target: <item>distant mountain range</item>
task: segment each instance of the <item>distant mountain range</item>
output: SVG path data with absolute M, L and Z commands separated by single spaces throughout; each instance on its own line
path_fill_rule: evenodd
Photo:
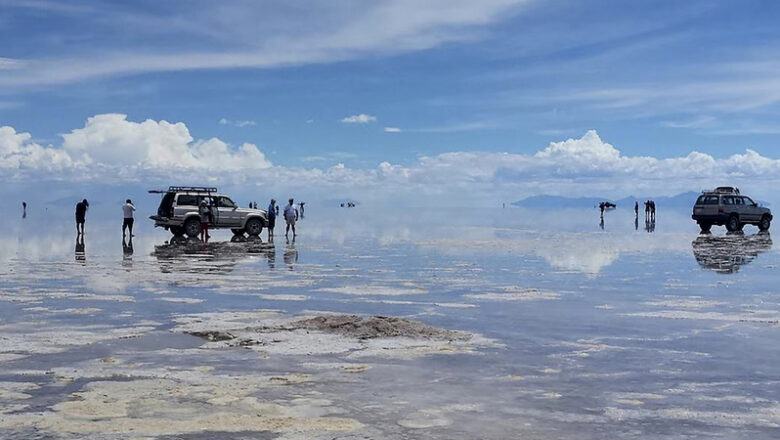
M 688 209 L 692 207 L 700 193 L 691 191 L 672 196 L 648 197 L 639 197 L 631 196 L 616 200 L 606 197 L 568 197 L 547 195 L 533 196 L 512 203 L 513 206 L 532 208 L 582 208 L 598 206 L 599 202 L 608 201 L 616 204 L 618 208 L 629 208 L 633 209 L 635 201 L 640 204 L 640 209 L 644 210 L 643 203 L 647 200 L 654 200 L 657 207 L 680 208 L 684 208 Z

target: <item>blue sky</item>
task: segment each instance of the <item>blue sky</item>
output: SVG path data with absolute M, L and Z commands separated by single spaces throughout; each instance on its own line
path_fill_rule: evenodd
M 383 162 L 406 168 L 419 167 L 421 158 L 462 152 L 506 153 L 532 156 L 554 142 L 583 138 L 590 129 L 626 157 L 651 156 L 657 160 L 683 158 L 694 150 L 722 160 L 750 149 L 759 154 L 763 178 L 777 170 L 775 146 L 780 134 L 780 61 L 779 3 L 763 1 L 601 1 L 581 2 L 520 0 L 458 1 L 361 1 L 301 2 L 188 0 L 183 2 L 0 0 L 0 125 L 31 136 L 25 142 L 56 150 L 66 148 L 60 135 L 83 128 L 88 117 L 114 113 L 127 115 L 127 121 L 164 121 L 184 123 L 194 141 L 217 138 L 233 150 L 245 143 L 255 145 L 270 166 L 320 171 L 342 163 L 349 171 L 374 170 Z M 360 114 L 366 122 L 342 122 Z M 71 144 L 69 154 L 79 151 L 93 151 Z M 157 141 L 144 138 L 148 148 L 157 148 Z M 733 176 L 745 176 L 745 169 L 730 170 Z M 573 170 L 566 178 L 574 181 L 582 177 Z M 509 175 L 492 169 L 492 177 Z M 592 170 L 583 170 L 582 175 L 592 179 Z

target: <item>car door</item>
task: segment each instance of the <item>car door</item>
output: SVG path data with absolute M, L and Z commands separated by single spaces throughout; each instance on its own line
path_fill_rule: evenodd
M 742 196 L 738 198 L 740 198 L 742 202 L 743 218 L 748 221 L 758 221 L 759 217 L 757 213 L 757 210 L 753 200 L 746 196 Z
M 217 196 L 217 210 L 219 214 L 219 218 L 217 224 L 220 227 L 235 227 L 240 226 L 241 219 L 237 209 L 237 205 L 229 198 L 225 196 Z

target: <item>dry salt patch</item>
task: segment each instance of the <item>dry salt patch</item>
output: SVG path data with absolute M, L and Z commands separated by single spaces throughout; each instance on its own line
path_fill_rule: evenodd
M 0 418 L 0 429 L 19 429 L 29 427 L 47 433 L 72 436 L 124 436 L 131 431 L 135 437 L 167 436 L 208 431 L 229 432 L 264 432 L 305 434 L 310 436 L 350 432 L 360 429 L 362 425 L 354 419 L 336 416 L 345 412 L 324 399 L 293 399 L 284 404 L 264 396 L 268 387 L 293 386 L 302 383 L 295 377 L 280 376 L 272 377 L 239 377 L 195 375 L 185 378 L 149 378 L 121 381 L 92 381 L 80 391 L 72 393 L 68 399 L 56 404 L 47 411 L 6 414 Z
M 427 294 L 428 290 L 416 286 L 400 287 L 396 287 L 377 285 L 357 285 L 355 286 L 349 286 L 322 288 L 316 290 L 320 292 L 333 293 L 345 295 L 368 296 L 401 296 Z
M 698 320 L 716 321 L 736 323 L 767 324 L 772 326 L 776 326 L 780 325 L 780 315 L 777 311 L 771 310 L 762 311 L 758 310 L 754 311 L 745 311 L 738 313 L 702 312 L 687 310 L 663 310 L 665 311 L 628 313 L 622 316 L 673 319 Z
M 491 292 L 480 294 L 469 294 L 463 295 L 463 297 L 481 300 L 504 301 L 523 301 L 546 300 L 554 300 L 560 298 L 560 294 L 553 292 L 540 290 L 540 289 L 517 286 L 506 286 L 500 288 L 498 292 Z
M 28 322 L 19 324 L 9 324 L 0 326 L 0 354 L 9 354 L 16 355 L 20 353 L 38 354 L 45 353 L 57 353 L 65 351 L 74 347 L 87 345 L 97 342 L 115 339 L 123 339 L 137 337 L 145 333 L 152 331 L 157 323 L 147 322 L 138 322 L 135 326 L 123 327 L 114 327 L 103 325 L 69 325 L 55 326 L 45 322 Z
M 342 354 L 349 358 L 358 358 L 367 356 L 409 358 L 433 354 L 470 353 L 480 348 L 501 346 L 483 336 L 462 331 L 440 329 L 415 321 L 394 317 L 327 314 L 314 316 L 288 317 L 269 311 L 254 312 L 232 312 L 183 315 L 173 318 L 178 325 L 172 331 L 201 337 L 207 341 L 202 348 L 242 347 L 271 354 L 288 355 Z
M 280 294 L 259 294 L 258 297 L 262 299 L 268 300 L 279 301 L 305 301 L 311 298 L 304 295 Z
M 699 296 L 691 297 L 684 297 L 666 296 L 660 299 L 643 303 L 646 305 L 656 307 L 676 308 L 687 309 L 698 309 L 707 308 L 725 305 L 726 303 L 718 301 L 703 299 L 705 298 Z
M 160 298 L 156 298 L 155 300 L 168 302 L 172 303 L 176 303 L 191 304 L 201 303 L 204 301 L 203 299 L 191 298 L 165 297 Z

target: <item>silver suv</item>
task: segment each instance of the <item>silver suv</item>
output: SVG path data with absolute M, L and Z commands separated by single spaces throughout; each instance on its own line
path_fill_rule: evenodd
M 703 191 L 695 203 L 692 217 L 699 225 L 703 233 L 709 232 L 712 225 L 725 225 L 728 231 L 732 232 L 741 230 L 745 224 L 754 224 L 762 231 L 767 231 L 770 227 L 772 216 L 770 209 L 760 206 L 749 197 L 741 195 L 738 188 L 728 187 L 719 187 L 711 191 Z
M 150 193 L 164 194 L 156 214 L 149 217 L 155 221 L 155 226 L 164 228 L 176 236 L 186 235 L 190 237 L 197 237 L 200 232 L 200 223 L 199 206 L 202 200 L 206 200 L 211 208 L 212 216 L 209 228 L 230 228 L 234 234 L 239 235 L 246 233 L 252 236 L 259 236 L 263 229 L 268 223 L 266 210 L 246 208 L 241 208 L 227 196 L 217 192 L 217 188 L 199 187 L 178 187 L 172 186 L 167 190 L 149 190 Z

